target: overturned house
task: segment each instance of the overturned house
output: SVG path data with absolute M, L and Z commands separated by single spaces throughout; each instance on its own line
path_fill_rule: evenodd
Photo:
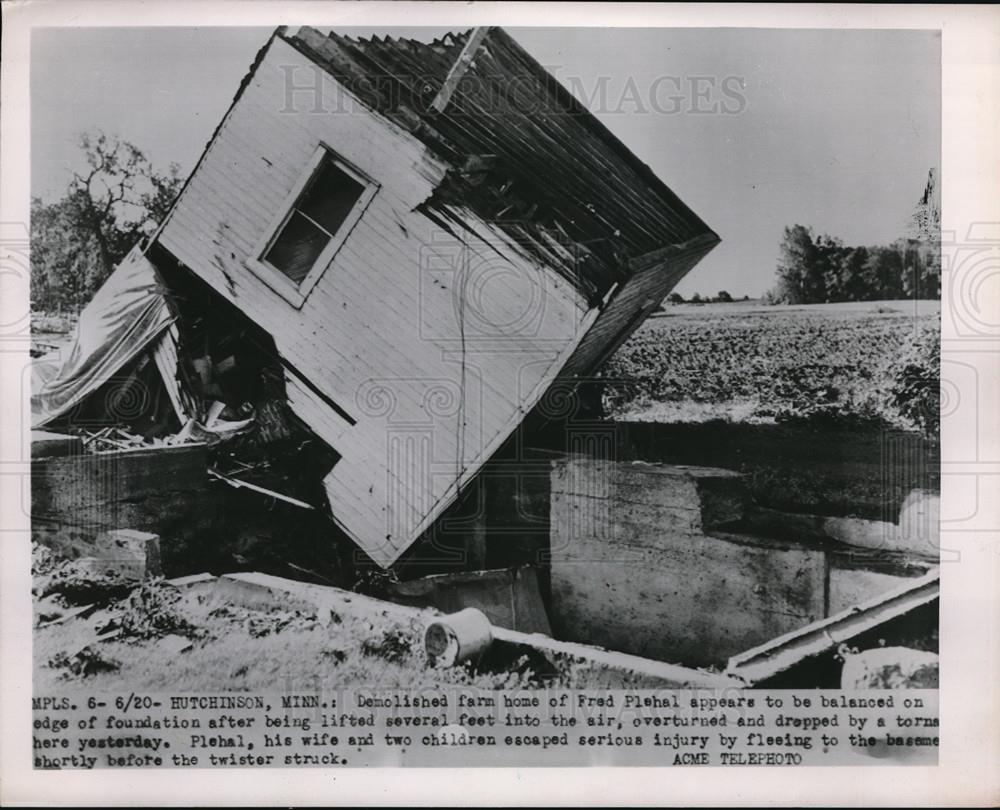
M 311 547 L 346 541 L 382 570 L 419 561 L 414 574 L 540 564 L 538 582 L 546 607 L 531 627 L 657 659 L 720 667 L 735 654 L 839 613 L 930 571 L 936 549 L 894 549 L 886 556 L 842 553 L 828 534 L 760 539 L 749 523 L 760 519 L 733 473 L 686 466 L 662 470 L 614 457 L 621 437 L 589 412 L 580 395 L 609 357 L 720 239 L 602 124 L 500 28 L 476 29 L 429 43 L 277 29 L 264 45 L 170 212 L 152 237 L 129 254 L 82 315 L 77 343 L 59 366 L 38 366 L 32 403 L 33 426 L 59 434 L 40 438 L 50 455 L 73 455 L 81 441 L 115 456 L 119 491 L 109 494 L 96 466 L 83 486 L 58 456 L 36 470 L 33 514 L 86 532 L 127 526 L 172 535 L 207 520 L 201 495 L 212 485 L 266 499 L 274 514 L 241 516 L 251 531 L 300 534 Z M 450 609 L 484 587 L 480 578 L 463 591 L 462 583 L 395 584 L 394 599 L 425 605 L 443 587 Z M 491 579 L 517 615 L 522 574 Z M 169 487 L 148 472 L 151 456 L 171 459 Z M 713 605 L 736 604 L 742 622 L 713 622 Z M 843 572 L 864 568 L 860 581 Z
M 425 45 L 411 41 L 359 41 L 306 28 L 293 35 L 280 28 L 264 46 L 170 213 L 141 255 L 133 255 L 119 273 L 147 271 L 149 298 L 100 370 L 89 369 L 89 388 L 151 343 L 178 418 L 203 418 L 212 398 L 237 408 L 256 397 L 246 390 L 222 392 L 206 374 L 228 358 L 243 378 L 259 378 L 266 357 L 277 361 L 275 385 L 294 415 L 331 448 L 337 459 L 322 479 L 331 514 L 343 531 L 380 566 L 390 566 L 436 521 L 550 389 L 590 375 L 635 329 L 691 267 L 717 243 L 718 237 L 604 127 L 500 29 L 480 29 Z M 43 389 L 44 422 L 53 422 L 80 398 L 57 393 L 58 381 Z M 216 318 L 232 325 L 227 332 L 208 322 Z

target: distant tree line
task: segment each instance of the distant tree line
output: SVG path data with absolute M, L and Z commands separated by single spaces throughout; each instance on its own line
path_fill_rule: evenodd
M 681 295 L 675 292 L 670 293 L 666 299 L 666 303 L 673 304 L 694 303 L 692 304 L 713 303 L 729 303 L 739 300 L 748 301 L 750 296 L 744 295 L 742 299 L 735 299 L 728 291 L 722 290 L 717 293 L 714 297 L 710 295 L 702 295 L 696 292 L 687 300 Z
M 937 246 L 909 238 L 901 239 L 888 246 L 846 246 L 840 240 L 826 235 L 814 236 L 812 230 L 800 225 L 785 228 L 777 274 L 779 283 L 767 297 L 773 303 L 807 304 L 833 302 L 906 299 L 921 298 L 925 299 L 940 298 L 940 258 Z
M 166 174 L 155 170 L 142 151 L 128 142 L 97 132 L 80 135 L 79 145 L 85 156 L 86 170 L 74 174 L 63 196 L 51 204 L 36 197 L 31 200 L 31 300 L 33 311 L 79 312 L 135 243 L 151 232 L 167 213 L 182 184 L 178 166 L 172 164 Z
M 932 169 L 924 192 L 912 216 L 910 234 L 886 246 L 847 246 L 839 239 L 826 235 L 815 235 L 812 229 L 799 224 L 785 228 L 777 271 L 777 285 L 764 297 L 771 303 L 803 304 L 851 301 L 941 298 L 941 271 L 939 241 L 940 211 L 937 202 L 936 174 Z

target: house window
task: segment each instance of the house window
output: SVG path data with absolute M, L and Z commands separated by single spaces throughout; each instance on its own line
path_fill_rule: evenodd
M 377 184 L 322 146 L 314 153 L 309 165 L 283 205 L 279 216 L 256 251 L 257 260 L 250 263 L 251 268 L 261 279 L 296 306 L 300 306 L 360 217 L 377 188 Z

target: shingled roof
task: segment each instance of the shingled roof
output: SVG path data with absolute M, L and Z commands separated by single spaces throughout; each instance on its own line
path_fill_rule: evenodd
M 560 272 L 591 300 L 599 299 L 644 256 L 666 248 L 718 242 L 718 236 L 606 127 L 501 28 L 474 29 L 425 43 L 395 38 L 359 39 L 306 27 L 283 38 L 320 65 L 364 103 L 415 135 L 452 168 L 446 181 L 424 205 L 423 211 L 447 228 L 466 227 L 457 212 L 468 208 L 481 218 L 501 226 L 519 248 Z

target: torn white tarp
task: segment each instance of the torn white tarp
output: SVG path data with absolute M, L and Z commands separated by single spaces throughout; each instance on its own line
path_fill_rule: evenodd
M 165 332 L 173 321 L 154 267 L 145 257 L 137 245 L 122 261 L 81 313 L 71 349 L 63 354 L 64 360 L 55 373 L 33 375 L 37 388 L 32 388 L 32 427 L 43 426 L 66 412 L 110 379 Z

